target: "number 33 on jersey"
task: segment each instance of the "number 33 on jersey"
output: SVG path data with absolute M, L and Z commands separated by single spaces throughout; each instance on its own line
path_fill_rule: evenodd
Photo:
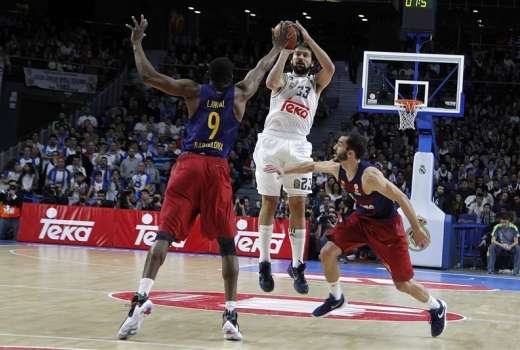
M 316 92 L 316 84 L 314 75 L 307 76 L 299 76 L 293 73 L 284 73 L 284 79 L 285 83 L 282 89 L 278 92 L 271 95 L 270 111 L 266 119 L 265 129 L 272 130 L 278 132 L 288 132 L 295 133 L 301 136 L 307 136 L 310 132 L 318 103 L 318 96 Z

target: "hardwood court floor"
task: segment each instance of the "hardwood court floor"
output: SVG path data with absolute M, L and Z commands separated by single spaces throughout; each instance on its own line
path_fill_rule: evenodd
M 140 333 L 129 341 L 117 341 L 116 332 L 127 311 L 128 303 L 109 297 L 109 293 L 136 290 L 146 253 L 139 251 L 90 249 L 61 246 L 12 244 L 0 246 L 0 296 L 2 303 L 0 314 L 0 346 L 14 346 L 87 349 L 303 349 L 466 349 L 492 348 L 519 349 L 520 345 L 517 334 L 520 324 L 520 278 L 471 274 L 448 274 L 432 270 L 419 270 L 416 278 L 435 282 L 466 283 L 501 290 L 474 291 L 434 290 L 434 295 L 444 298 L 449 303 L 449 311 L 466 316 L 465 320 L 452 322 L 441 337 L 432 339 L 428 322 L 321 319 L 305 317 L 248 314 L 239 311 L 239 321 L 245 339 L 241 342 L 223 341 L 220 329 L 222 312 L 162 306 L 156 306 L 154 313 L 145 321 Z M 153 288 L 157 291 L 194 291 L 221 292 L 220 257 L 200 255 L 169 254 Z M 388 285 L 387 274 L 376 265 L 350 264 L 342 267 L 344 276 L 356 276 L 365 281 L 377 281 L 376 285 L 343 282 L 343 289 L 351 302 L 364 302 L 421 308 L 422 305 Z M 240 258 L 239 292 L 271 296 L 299 297 L 293 290 L 291 280 L 281 276 L 275 278 L 276 287 L 272 294 L 263 294 L 257 285 L 256 259 Z M 326 283 L 311 279 L 309 297 L 324 298 L 327 293 Z M 287 265 L 287 261 L 274 261 L 274 271 L 283 272 Z M 317 263 L 309 263 L 309 274 L 319 274 L 321 270 Z M 293 300 L 287 304 L 299 303 Z

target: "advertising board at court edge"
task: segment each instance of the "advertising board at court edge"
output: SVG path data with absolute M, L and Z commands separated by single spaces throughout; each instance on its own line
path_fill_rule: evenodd
M 24 204 L 22 211 L 20 230 L 18 237 L 19 241 L 53 244 L 135 249 L 148 249 L 154 242 L 159 226 L 159 212 L 152 212 L 106 208 L 66 206 L 41 204 Z M 237 255 L 254 257 L 259 255 L 259 246 L 258 219 L 253 217 L 236 217 L 236 224 L 237 232 L 235 238 Z M 201 231 L 200 223 L 197 218 L 187 239 L 183 241 L 173 243 L 170 250 L 174 251 L 194 253 L 219 253 L 218 242 L 206 239 Z M 290 259 L 291 255 L 288 220 L 275 220 L 274 229 L 271 245 L 271 253 L 274 258 Z

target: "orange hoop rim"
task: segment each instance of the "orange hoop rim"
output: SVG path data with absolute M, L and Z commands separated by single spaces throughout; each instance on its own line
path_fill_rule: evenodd
M 409 99 L 399 99 L 394 101 L 397 106 L 405 108 L 407 112 L 411 112 L 415 111 L 418 107 L 419 105 L 423 104 L 423 101 L 419 100 Z

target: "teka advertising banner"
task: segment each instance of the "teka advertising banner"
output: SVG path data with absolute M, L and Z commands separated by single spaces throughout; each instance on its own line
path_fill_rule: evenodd
M 26 203 L 23 207 L 18 240 L 25 242 L 116 248 L 139 249 L 147 249 L 153 244 L 158 230 L 159 212 L 152 212 L 105 208 L 68 206 Z M 253 217 L 236 217 L 236 223 L 237 231 L 235 241 L 237 255 L 259 257 L 258 219 Z M 218 243 L 214 240 L 207 240 L 201 230 L 198 218 L 186 240 L 172 243 L 170 251 L 194 253 L 219 253 Z M 291 259 L 291 251 L 288 220 L 275 220 L 273 236 L 271 242 L 271 254 L 273 258 Z M 308 244 L 307 239 L 305 251 L 307 257 Z

